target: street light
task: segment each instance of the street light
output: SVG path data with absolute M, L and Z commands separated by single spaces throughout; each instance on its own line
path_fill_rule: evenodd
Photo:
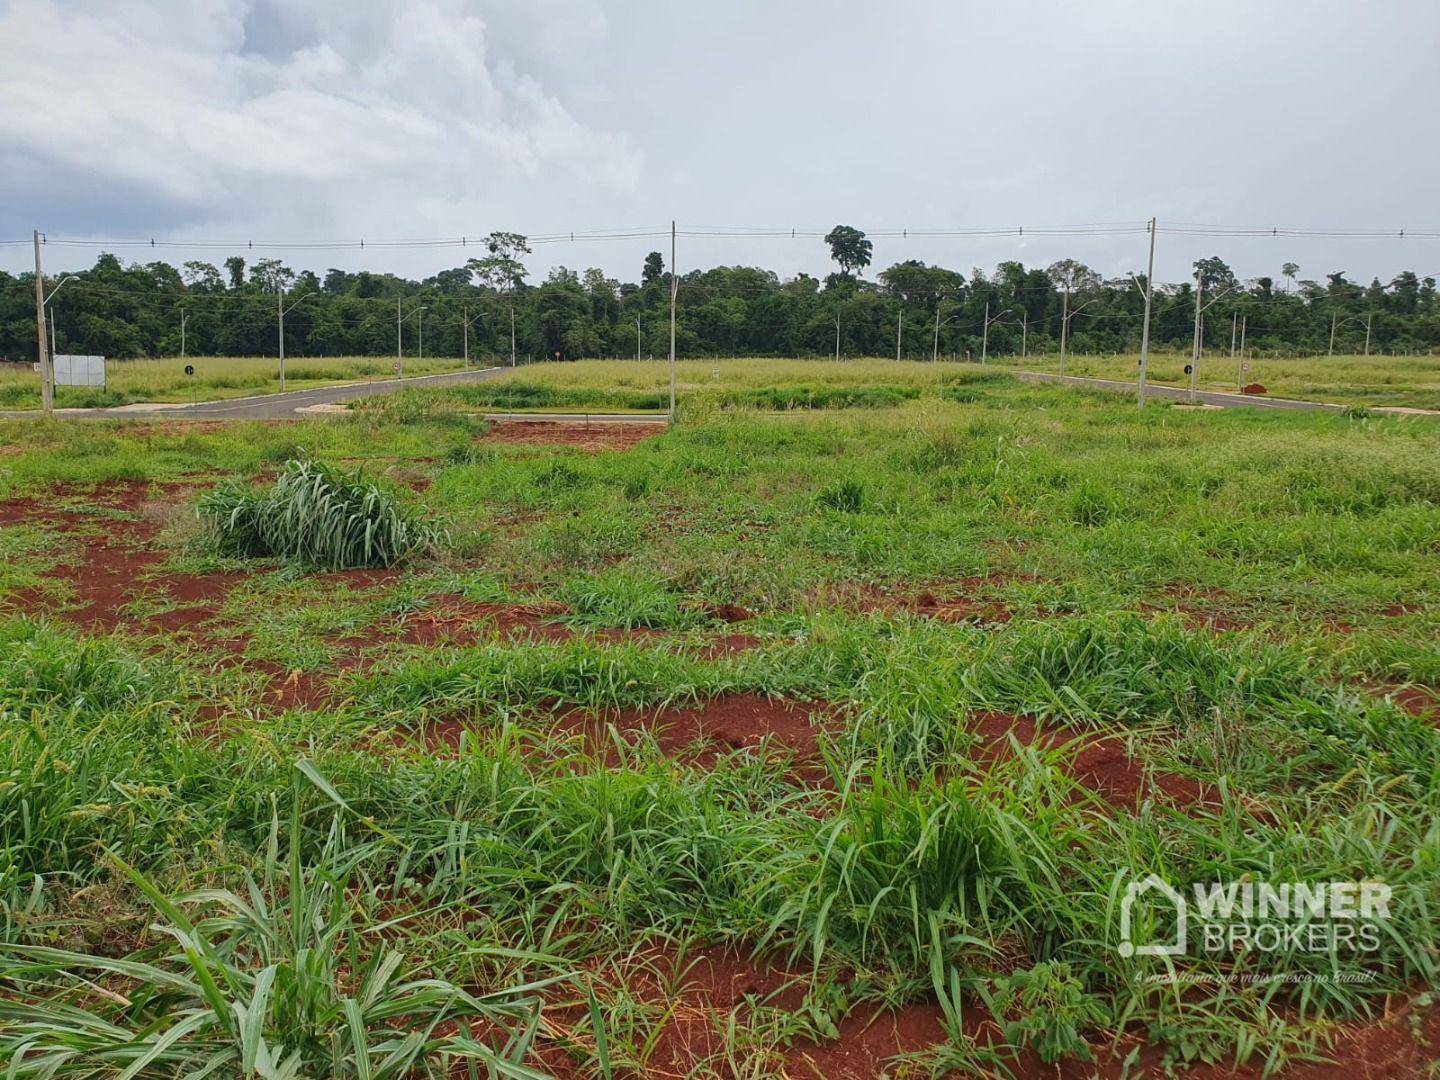
M 988 351 L 988 330 L 990 325 L 1010 313 L 1011 308 L 1003 310 L 998 314 L 992 318 L 989 315 L 989 301 L 987 301 L 985 307 L 985 319 L 982 331 L 982 353 L 981 364 L 986 363 Z
M 397 360 L 395 369 L 397 378 L 403 378 L 403 353 L 402 344 L 403 320 L 405 316 L 418 312 L 423 312 L 427 307 L 421 304 L 407 312 L 402 312 L 403 300 L 397 297 Z M 420 329 L 423 335 L 423 321 Z M 422 337 L 422 357 L 423 355 L 423 336 Z
M 468 308 L 462 306 L 463 363 L 467 369 L 469 365 L 468 340 L 468 328 L 479 320 L 488 317 L 489 312 L 482 312 L 471 318 L 467 317 Z
M 937 306 L 935 317 L 934 334 L 932 348 L 932 362 L 938 362 L 938 342 L 939 332 L 942 327 L 959 318 L 962 312 L 956 312 L 942 322 L 939 317 L 940 313 Z
M 1097 302 L 1100 298 L 1096 297 L 1080 305 L 1072 310 L 1068 309 L 1069 294 L 1067 290 L 1065 297 L 1066 310 L 1062 316 L 1062 331 L 1060 343 L 1059 364 L 1059 378 L 1064 379 L 1064 370 L 1068 339 L 1068 326 L 1071 319 L 1085 308 Z
M 44 299 L 42 307 L 48 309 L 51 301 L 64 285 L 71 280 L 77 280 L 77 276 L 73 274 L 68 274 L 61 279 Z M 56 353 L 56 342 L 54 312 L 51 308 L 49 312 L 50 324 L 50 352 L 52 360 Z
M 285 291 L 281 287 L 277 292 L 277 297 L 279 357 L 280 391 L 285 393 L 286 379 L 284 341 L 284 316 L 306 299 L 310 298 L 315 293 L 303 294 L 287 307 L 284 304 Z
M 1333 357 L 1336 332 L 1338 328 L 1352 322 L 1362 322 L 1360 315 L 1348 316 L 1342 320 L 1338 320 L 1338 313 L 1332 313 L 1332 325 L 1329 339 L 1328 356 Z M 1370 316 L 1363 320 L 1366 325 L 1366 355 L 1368 355 L 1368 350 L 1370 334 Z
M 1192 358 L 1190 370 L 1189 404 L 1197 403 L 1198 368 L 1201 346 L 1201 329 L 1203 312 L 1227 295 L 1235 291 L 1239 286 L 1232 286 L 1219 293 L 1202 306 L 1203 280 L 1198 270 L 1196 274 L 1196 298 L 1194 316 L 1194 325 L 1192 341 Z

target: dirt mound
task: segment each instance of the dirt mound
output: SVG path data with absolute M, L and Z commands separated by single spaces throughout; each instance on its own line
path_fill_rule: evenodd
M 520 421 L 495 421 L 479 441 L 486 444 L 563 447 L 591 452 L 629 450 L 644 440 L 663 434 L 666 429 L 663 424 L 611 422 L 587 423 L 580 419 L 572 422 Z
M 1241 393 L 1251 395 L 1264 395 L 1268 393 L 1267 389 L 1263 384 L 1255 383 L 1250 383 L 1245 385 L 1241 389 Z

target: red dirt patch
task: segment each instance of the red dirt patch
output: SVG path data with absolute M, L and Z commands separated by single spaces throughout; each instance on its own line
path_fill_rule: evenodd
M 1263 395 L 1268 393 L 1267 389 L 1263 384 L 1255 383 L 1251 383 L 1241 387 L 1241 393 L 1251 395 Z
M 554 621 L 554 615 L 563 614 L 563 609 L 544 603 L 524 605 L 473 602 L 452 593 L 431 598 L 431 607 L 406 616 L 401 623 L 400 642 L 418 645 L 454 644 L 459 645 L 473 644 L 488 637 L 543 639 L 553 641 L 563 640 L 573 636 L 569 628 Z
M 1389 697 L 1396 705 L 1415 716 L 1430 718 L 1440 724 L 1440 688 L 1413 684 L 1396 686 L 1383 686 L 1378 688 L 1381 693 Z
M 665 756 L 703 768 L 711 767 L 720 756 L 736 750 L 766 748 L 791 760 L 790 777 L 805 783 L 823 784 L 829 776 L 819 752 L 819 737 L 833 713 L 832 707 L 746 693 L 724 694 L 695 705 L 602 712 L 560 706 L 554 710 L 553 731 L 581 736 L 587 751 L 601 756 L 609 763 L 619 760 L 610 729 L 623 738 L 650 733 Z M 467 725 L 457 717 L 431 723 L 421 735 L 428 748 L 457 748 Z
M 746 693 L 726 694 L 692 706 L 626 711 L 600 715 L 578 710 L 559 717 L 558 728 L 583 733 L 588 746 L 602 750 L 609 747 L 609 727 L 623 736 L 648 731 L 668 757 L 686 760 L 702 768 L 712 765 L 718 757 L 731 751 L 757 749 L 766 745 L 792 758 L 794 775 L 804 779 L 818 779 L 824 775 L 818 741 L 827 707 Z M 812 724 L 812 714 L 821 717 L 821 725 Z
M 839 1038 L 818 1044 L 797 1044 L 786 1054 L 786 1076 L 825 1080 L 873 1080 L 886 1074 L 886 1063 L 899 1055 L 916 1053 L 946 1043 L 942 1011 L 934 1004 L 912 1004 L 893 1011 L 877 1014 L 862 1008 L 838 1024 Z
M 911 594 L 870 585 L 832 585 L 821 590 L 814 598 L 820 607 L 836 606 L 858 612 L 890 615 L 905 612 L 947 622 L 1003 623 L 1010 620 L 1014 613 L 1003 604 L 982 595 L 1014 577 L 1008 576 L 974 576 L 935 584 L 917 593 Z
M 572 423 L 533 421 L 496 421 L 481 438 L 479 442 L 515 445 L 562 447 L 592 452 L 629 450 L 643 441 L 665 433 L 666 425 L 650 423 L 599 422 L 590 424 L 578 420 Z
M 995 712 L 979 712 L 970 715 L 971 731 L 981 739 L 974 756 L 982 762 L 996 762 L 1011 753 L 1010 735 L 1022 746 L 1036 745 L 1046 750 L 1069 745 L 1073 751 L 1062 764 L 1064 773 L 1113 805 L 1130 808 L 1147 798 L 1154 798 L 1180 808 L 1219 804 L 1212 790 L 1189 778 L 1145 769 L 1128 754 L 1124 740 L 1114 736 L 1074 736 L 1066 732 L 1042 728 L 1032 718 Z

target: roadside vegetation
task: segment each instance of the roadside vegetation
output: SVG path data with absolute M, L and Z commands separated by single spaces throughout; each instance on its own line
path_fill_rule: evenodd
M 427 1076 L 1053 1075 L 1056 1061 L 1109 1074 L 1212 1064 L 1278 1072 L 1324 1056 L 1367 1061 L 1383 1031 L 1388 1059 L 1424 1070 L 1440 956 L 1440 697 L 1440 428 L 1429 418 L 1184 410 L 1015 380 L 965 364 L 685 363 L 679 424 L 636 432 L 623 450 L 581 427 L 538 436 L 474 417 L 494 393 L 545 407 L 652 393 L 665 378 L 660 364 L 544 365 L 472 387 L 400 394 L 321 421 L 210 426 L 0 421 L 0 1056 L 17 1076 L 216 1074 Z M 1383 879 L 1394 891 L 1387 930 L 1373 951 L 1123 956 L 1116 948 L 1123 882 L 1155 872 L 1174 881 Z M 223 525 L 287 491 L 323 489 L 415 528 L 372 558 L 349 511 L 311 515 L 306 494 L 275 543 L 224 542 Z
M 56 406 L 64 408 L 112 407 L 143 402 L 180 403 L 233 398 L 280 392 L 279 365 L 272 343 L 271 355 L 142 359 L 108 359 L 106 387 L 56 387 Z M 346 382 L 394 378 L 395 357 L 383 355 L 289 359 L 286 372 L 286 390 L 300 390 Z M 39 409 L 39 378 L 31 361 L 15 364 L 0 364 L 0 409 Z M 403 370 L 406 377 L 462 370 L 459 357 L 406 357 Z M 194 368 L 194 375 L 184 373 L 187 366 Z

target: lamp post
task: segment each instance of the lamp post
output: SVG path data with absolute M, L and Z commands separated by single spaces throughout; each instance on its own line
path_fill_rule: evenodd
M 1201 346 L 1203 313 L 1225 296 L 1236 290 L 1235 286 L 1226 289 L 1212 298 L 1209 302 L 1202 305 L 1203 279 L 1197 270 L 1196 275 L 1196 297 L 1194 313 L 1194 325 L 1192 341 L 1192 358 L 1190 368 L 1189 402 L 1194 405 L 1197 401 L 1198 379 L 1198 369 Z
M 932 348 L 932 362 L 938 362 L 938 341 L 940 329 L 956 319 L 960 317 L 961 312 L 956 312 L 942 322 L 939 317 L 940 313 L 937 307 L 935 318 L 934 333 Z
M 280 287 L 277 291 L 278 339 L 280 391 L 285 393 L 286 383 L 284 325 L 284 318 L 287 313 L 314 294 L 304 294 L 293 301 L 288 307 L 284 305 L 285 291 Z
M 462 338 L 463 362 L 465 367 L 469 368 L 468 333 L 469 327 L 481 319 L 488 317 L 489 312 L 481 312 L 472 318 L 468 317 L 468 308 L 462 305 Z
M 985 319 L 982 331 L 982 351 L 981 364 L 987 363 L 988 347 L 988 332 L 989 326 L 1003 317 L 1011 311 L 1007 308 L 992 318 L 989 316 L 989 302 L 987 301 L 985 307 Z
M 44 299 L 42 307 L 49 312 L 50 325 L 49 348 L 52 361 L 56 351 L 56 338 L 54 326 L 54 312 L 50 305 L 54 297 L 66 283 L 77 278 L 75 274 L 68 274 L 61 279 Z
M 1063 380 L 1068 341 L 1068 327 L 1070 319 L 1087 307 L 1097 302 L 1099 298 L 1094 298 L 1080 305 L 1073 310 L 1069 310 L 1069 290 L 1064 295 L 1064 309 L 1062 313 L 1062 330 L 1060 343 L 1059 366 L 1059 377 Z

